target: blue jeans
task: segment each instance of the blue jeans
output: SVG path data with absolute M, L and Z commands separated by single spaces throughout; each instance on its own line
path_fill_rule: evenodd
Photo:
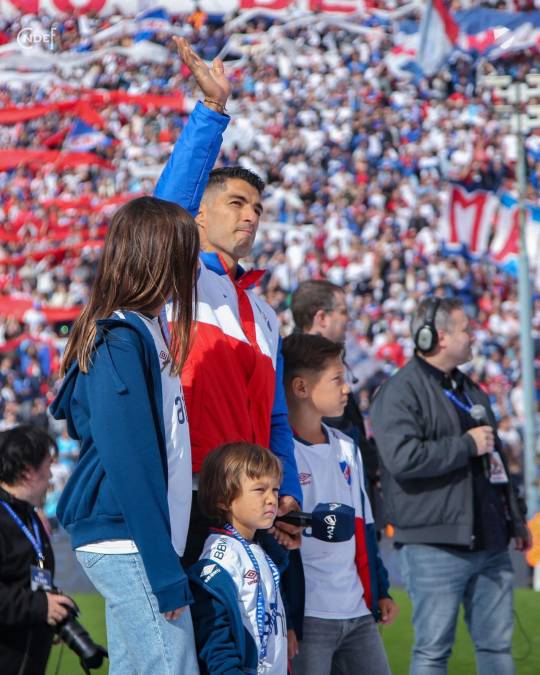
M 376 624 L 371 614 L 363 617 L 351 619 L 325 619 L 313 617 L 304 617 L 303 628 L 303 638 L 299 645 L 299 653 L 292 661 L 292 675 L 390 675 L 390 670 L 382 641 Z
M 408 544 L 398 552 L 402 576 L 413 606 L 413 621 L 415 636 L 410 675 L 439 675 L 447 672 L 447 663 L 453 647 L 459 608 L 463 602 L 466 623 L 475 647 L 477 669 L 478 675 L 514 675 L 515 671 L 511 651 L 513 624 L 513 570 L 508 551 L 493 553 L 482 551 L 457 551 L 433 546 Z
M 198 675 L 198 669 L 191 616 L 188 606 L 177 620 L 167 621 L 159 611 L 157 601 L 150 588 L 140 554 L 100 554 L 77 551 L 76 555 L 85 572 L 100 594 L 105 598 L 106 608 L 107 637 L 109 657 L 109 675 Z

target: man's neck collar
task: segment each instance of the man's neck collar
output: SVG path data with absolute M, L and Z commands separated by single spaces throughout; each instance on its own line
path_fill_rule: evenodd
M 420 361 L 426 364 L 430 367 L 438 371 L 443 375 L 449 376 L 456 370 L 457 366 L 453 366 L 449 367 L 442 364 L 436 358 L 424 356 L 417 351 L 415 355 Z
M 211 251 L 201 251 L 200 257 L 206 267 L 212 271 L 220 275 L 230 275 L 232 278 L 237 279 L 244 274 L 245 271 L 240 264 L 236 263 L 234 267 L 230 268 L 219 253 Z

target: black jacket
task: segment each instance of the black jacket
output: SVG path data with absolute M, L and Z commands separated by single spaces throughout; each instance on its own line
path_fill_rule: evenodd
M 395 526 L 395 538 L 397 542 L 473 546 L 474 513 L 472 461 L 477 455 L 475 442 L 470 435 L 462 433 L 459 417 L 453 404 L 444 393 L 439 381 L 424 368 L 417 357 L 413 359 L 384 384 L 375 397 L 371 409 L 371 419 L 381 463 L 381 477 L 386 510 L 390 521 Z M 527 537 L 524 510 L 510 483 L 503 487 L 511 536 Z M 463 389 L 473 404 L 481 404 L 487 412 L 489 422 L 495 429 L 496 423 L 487 395 L 467 377 L 463 376 Z M 508 469 L 499 438 L 496 447 Z
M 31 591 L 30 586 L 30 566 L 37 564 L 36 554 L 31 544 L 4 507 L 0 504 L 0 674 L 5 675 L 43 675 L 51 648 L 54 630 L 47 624 L 47 599 L 44 591 Z M 7 502 L 33 533 L 31 517 L 34 508 L 29 504 L 16 499 L 0 488 L 0 499 Z M 45 567 L 54 573 L 54 557 L 48 536 L 36 515 L 44 549 L 45 559 Z

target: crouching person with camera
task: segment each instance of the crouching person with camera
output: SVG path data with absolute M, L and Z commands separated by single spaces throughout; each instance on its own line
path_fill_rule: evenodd
M 56 627 L 67 618 L 73 603 L 70 598 L 53 592 L 54 557 L 48 536 L 34 509 L 43 504 L 51 475 L 50 467 L 57 450 L 53 440 L 42 430 L 27 426 L 20 426 L 0 433 L 0 674 L 5 675 L 42 675 L 45 671 Z

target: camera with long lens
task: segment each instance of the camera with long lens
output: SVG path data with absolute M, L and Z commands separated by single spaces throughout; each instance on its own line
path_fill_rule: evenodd
M 55 628 L 56 633 L 66 646 L 74 652 L 79 658 L 82 669 L 87 673 L 92 669 L 97 669 L 101 667 L 104 659 L 108 657 L 107 650 L 94 642 L 86 629 L 77 621 L 80 611 L 76 604 L 74 608 L 68 608 L 68 616 L 60 623 Z M 55 588 L 56 593 L 60 592 Z

